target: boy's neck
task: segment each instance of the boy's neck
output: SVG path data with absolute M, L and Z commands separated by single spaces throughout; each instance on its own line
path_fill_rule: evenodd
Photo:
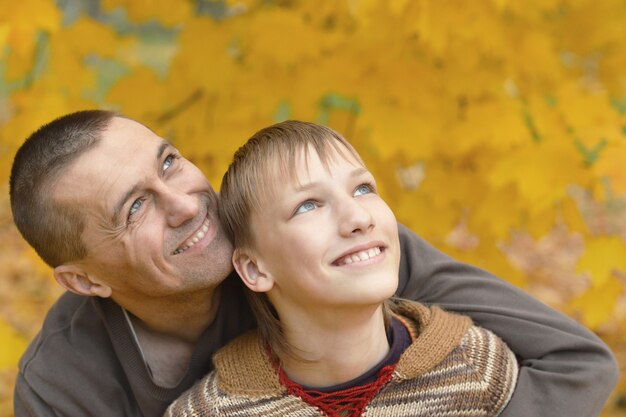
M 381 306 L 358 310 L 341 310 L 332 315 L 312 314 L 300 317 L 293 315 L 286 320 L 282 320 L 288 345 L 293 347 L 294 356 L 285 355 L 280 358 L 284 370 L 291 380 L 305 386 L 319 388 L 345 383 L 362 375 L 382 361 L 389 352 L 389 346 Z M 330 318 L 324 321 L 324 316 Z

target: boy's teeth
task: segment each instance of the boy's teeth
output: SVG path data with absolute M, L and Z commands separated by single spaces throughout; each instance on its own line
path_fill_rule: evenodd
M 380 254 L 381 252 L 380 247 L 372 248 L 352 254 L 346 256 L 338 261 L 338 265 L 346 265 L 358 262 L 367 260 Z

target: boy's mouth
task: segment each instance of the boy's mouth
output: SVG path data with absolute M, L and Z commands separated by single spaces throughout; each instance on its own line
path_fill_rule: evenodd
M 198 242 L 203 239 L 209 230 L 210 220 L 207 215 L 203 222 L 193 235 L 186 240 L 182 245 L 173 252 L 173 256 L 184 252 L 194 246 Z
M 336 266 L 341 266 L 348 265 L 365 261 L 378 256 L 386 249 L 382 246 L 376 246 L 371 248 L 358 251 L 350 253 L 341 257 L 333 262 L 332 264 Z

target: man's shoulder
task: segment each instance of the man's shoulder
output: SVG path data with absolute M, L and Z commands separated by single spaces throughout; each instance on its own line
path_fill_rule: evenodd
M 105 323 L 104 312 L 100 307 L 101 300 L 65 292 L 50 309 L 39 333 L 31 343 L 20 360 L 15 392 L 16 409 L 48 409 L 63 415 L 111 415 L 112 410 L 128 412 L 135 410 L 136 406 L 131 401 L 122 399 L 130 395 L 130 390 L 125 378 L 120 377 L 124 373 L 116 355 Z M 15 415 L 49 415 L 43 412 L 20 413 Z M 109 398 L 116 398 L 116 402 L 110 402 Z
M 27 376 L 30 371 L 39 372 L 56 372 L 54 363 L 67 364 L 67 357 L 79 357 L 91 354 L 94 358 L 100 356 L 96 353 L 111 345 L 102 319 L 102 315 L 97 306 L 97 300 L 90 298 L 66 292 L 55 302 L 46 315 L 40 331 L 27 348 L 19 363 L 20 372 Z M 48 365 L 38 366 L 40 362 Z
M 51 332 L 55 332 L 63 329 L 70 325 L 77 315 L 81 315 L 87 313 L 87 309 L 91 313 L 94 309 L 91 297 L 81 296 L 67 291 L 60 296 L 47 312 L 42 327 L 42 331 Z

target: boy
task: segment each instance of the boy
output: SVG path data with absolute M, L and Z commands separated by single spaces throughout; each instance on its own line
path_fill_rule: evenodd
M 504 409 L 515 387 L 518 369 L 514 354 L 494 334 L 472 325 L 470 319 L 411 302 L 389 300 L 397 288 L 400 252 L 396 219 L 376 191 L 375 181 L 352 146 L 333 130 L 309 123 L 290 121 L 271 126 L 255 134 L 236 154 L 221 187 L 222 218 L 235 246 L 233 265 L 249 290 L 259 329 L 242 336 L 218 352 L 214 359 L 216 369 L 171 405 L 166 415 L 353 416 L 451 416 L 455 415 L 496 416 Z

